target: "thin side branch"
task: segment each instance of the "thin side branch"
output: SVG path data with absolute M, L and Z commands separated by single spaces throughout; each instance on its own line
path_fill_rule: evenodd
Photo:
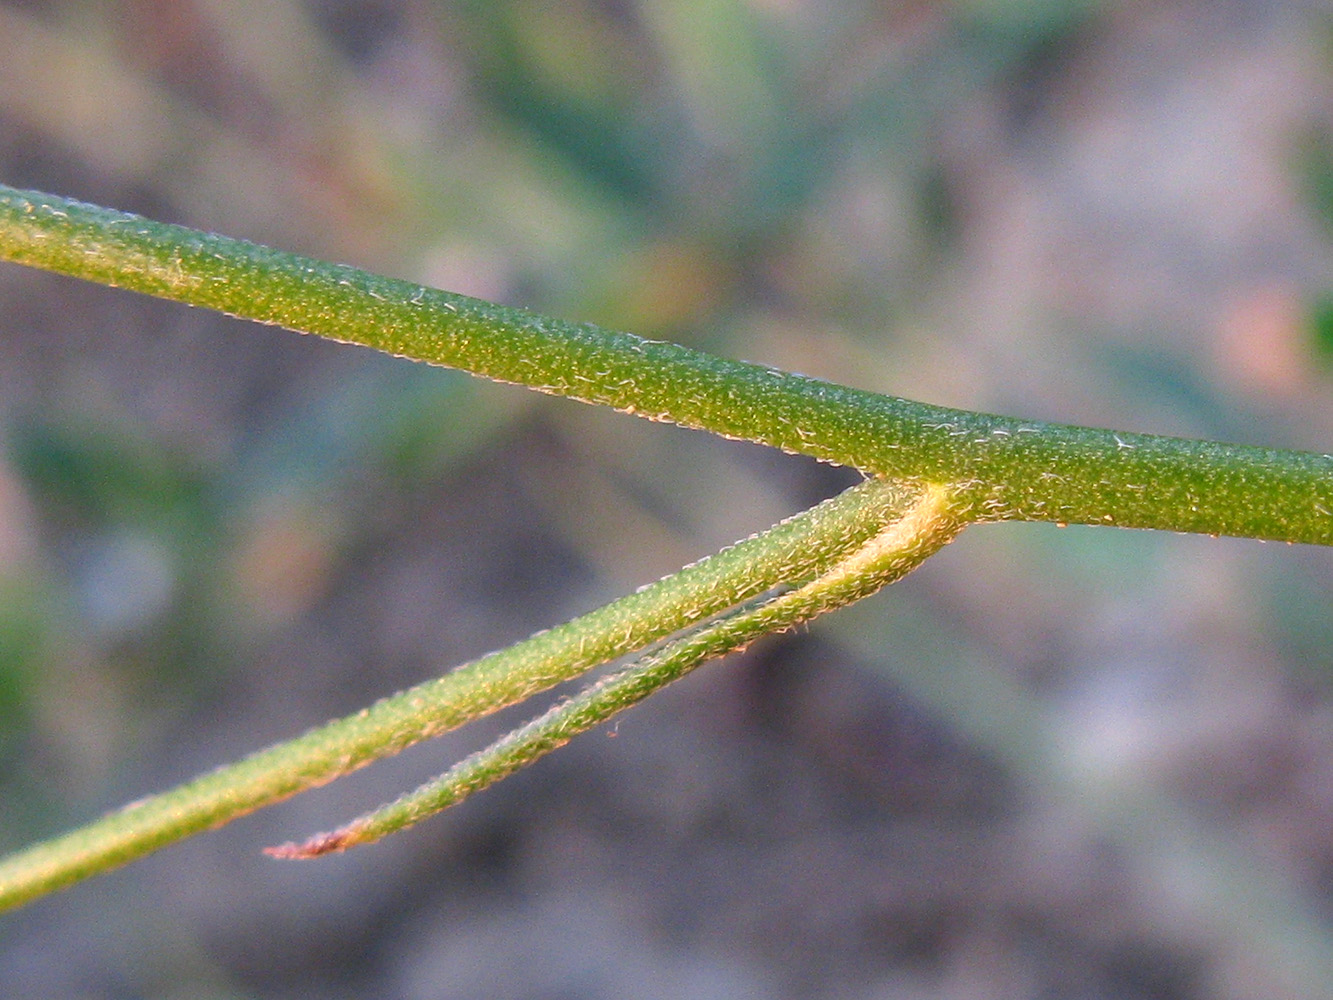
M 779 586 L 798 587 L 829 572 L 850 551 L 861 547 L 920 498 L 918 489 L 870 479 L 809 510 L 600 609 L 382 701 L 357 714 L 333 722 L 161 794 L 143 799 L 77 830 L 0 860 L 0 910 L 15 906 L 95 874 L 105 872 L 169 844 L 331 780 L 526 697 L 687 628 Z
M 739 650 L 765 634 L 787 630 L 826 612 L 864 598 L 902 577 L 951 540 L 966 523 L 958 517 L 955 499 L 946 487 L 930 486 L 904 512 L 814 580 L 801 587 L 703 625 L 601 681 L 464 760 L 437 779 L 338 830 L 317 835 L 302 843 L 269 848 L 267 853 L 279 858 L 306 859 L 373 842 L 414 824 L 482 790 L 685 675 L 703 662 Z

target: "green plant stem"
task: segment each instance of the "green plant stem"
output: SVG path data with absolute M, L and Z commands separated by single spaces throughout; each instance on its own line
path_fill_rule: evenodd
M 1163 529 L 1333 545 L 1333 456 L 1084 428 L 942 408 L 833 384 L 578 323 L 558 320 L 251 244 L 33 192 L 0 187 L 0 258 L 467 371 L 647 417 L 775 446 L 887 477 L 954 484 L 974 520 L 1038 520 Z
M 869 479 L 834 498 L 602 608 L 380 702 L 367 709 L 110 814 L 82 828 L 0 859 L 0 911 L 90 876 L 104 872 L 193 834 L 219 826 L 241 815 L 321 784 L 578 675 L 591 667 L 639 649 L 779 586 L 800 586 L 827 573 L 850 551 L 864 546 L 919 498 L 919 488 Z
M 466 759 L 440 777 L 336 831 L 317 835 L 306 842 L 267 849 L 271 855 L 284 858 L 309 858 L 368 843 L 405 828 L 485 788 L 679 678 L 707 660 L 738 650 L 761 636 L 789 629 L 828 611 L 857 601 L 905 575 L 954 537 L 963 526 L 950 490 L 934 485 L 923 490 L 899 518 L 889 522 L 864 544 L 851 547 L 846 556 L 810 583 L 702 625 L 599 682 Z

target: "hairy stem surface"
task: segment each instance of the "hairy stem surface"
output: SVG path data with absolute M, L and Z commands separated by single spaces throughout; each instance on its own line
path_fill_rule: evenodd
M 859 390 L 574 322 L 563 321 L 272 249 L 34 192 L 0 187 L 0 258 L 442 365 L 647 417 L 775 446 L 893 478 L 957 484 L 974 520 L 1024 519 L 1162 529 L 1333 544 L 1333 456 L 1084 428 L 949 409 Z
M 566 680 L 598 665 L 672 635 L 776 587 L 799 587 L 830 572 L 851 551 L 861 548 L 919 499 L 920 489 L 870 479 L 809 510 L 600 609 L 392 697 L 164 793 L 146 798 L 66 835 L 36 845 L 0 861 L 0 909 L 16 906 L 75 881 L 119 866 L 169 844 L 338 777 Z
M 859 600 L 905 575 L 948 542 L 963 528 L 948 488 L 933 486 L 924 489 L 910 506 L 860 546 L 851 546 L 846 556 L 809 583 L 703 625 L 595 684 L 463 761 L 437 779 L 334 832 L 317 835 L 303 844 L 287 844 L 267 851 L 282 858 L 309 858 L 372 842 L 407 827 L 480 791 L 681 677 L 705 661 L 739 649 L 763 635 L 792 628 L 823 613 Z

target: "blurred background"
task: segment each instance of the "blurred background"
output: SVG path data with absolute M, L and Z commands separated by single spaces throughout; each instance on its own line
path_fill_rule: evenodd
M 846 0 L 512 0 L 5 0 L 0 3 L 0 179 L 502 301 L 934 403 L 1054 420 L 1324 450 L 1333 435 L 1333 6 L 1300 0 Z M 328 828 L 412 786 L 536 710 L 524 707 L 0 919 L 0 983 L 11 998 L 862 998 L 1315 998 L 1333 994 L 1333 557 L 1323 549 L 1112 530 L 1014 525 L 975 528 L 899 586 L 803 631 L 713 665 L 473 801 L 378 846 L 305 865 L 272 861 L 259 848 Z M 0 266 L 0 847 L 13 850 L 590 609 L 841 489 L 854 473 L 7 265 Z

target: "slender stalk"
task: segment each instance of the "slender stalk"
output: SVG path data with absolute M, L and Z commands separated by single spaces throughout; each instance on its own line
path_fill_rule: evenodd
M 799 586 L 828 573 L 850 551 L 864 546 L 919 498 L 918 489 L 870 479 L 817 506 L 596 611 L 382 701 L 357 714 L 333 722 L 168 791 L 137 802 L 77 830 L 0 859 L 0 910 L 15 906 L 89 876 L 105 872 L 183 838 L 331 780 L 575 676 L 596 665 L 641 648 L 779 586 Z
M 963 526 L 949 489 L 934 485 L 923 490 L 912 505 L 863 544 L 851 547 L 846 556 L 810 583 L 702 625 L 607 678 L 467 758 L 440 777 L 333 832 L 316 835 L 302 844 L 288 844 L 268 849 L 268 854 L 283 858 L 309 858 L 372 842 L 416 823 L 480 791 L 679 678 L 703 662 L 741 648 L 765 634 L 786 630 L 835 608 L 857 601 L 905 575 L 954 537 Z
M 1090 523 L 1333 544 L 1333 456 L 1084 428 L 942 408 L 846 387 L 578 323 L 562 321 L 239 241 L 41 194 L 0 187 L 0 258 L 348 342 L 665 421 L 779 447 L 888 477 L 955 484 L 975 521 L 1019 519 Z

